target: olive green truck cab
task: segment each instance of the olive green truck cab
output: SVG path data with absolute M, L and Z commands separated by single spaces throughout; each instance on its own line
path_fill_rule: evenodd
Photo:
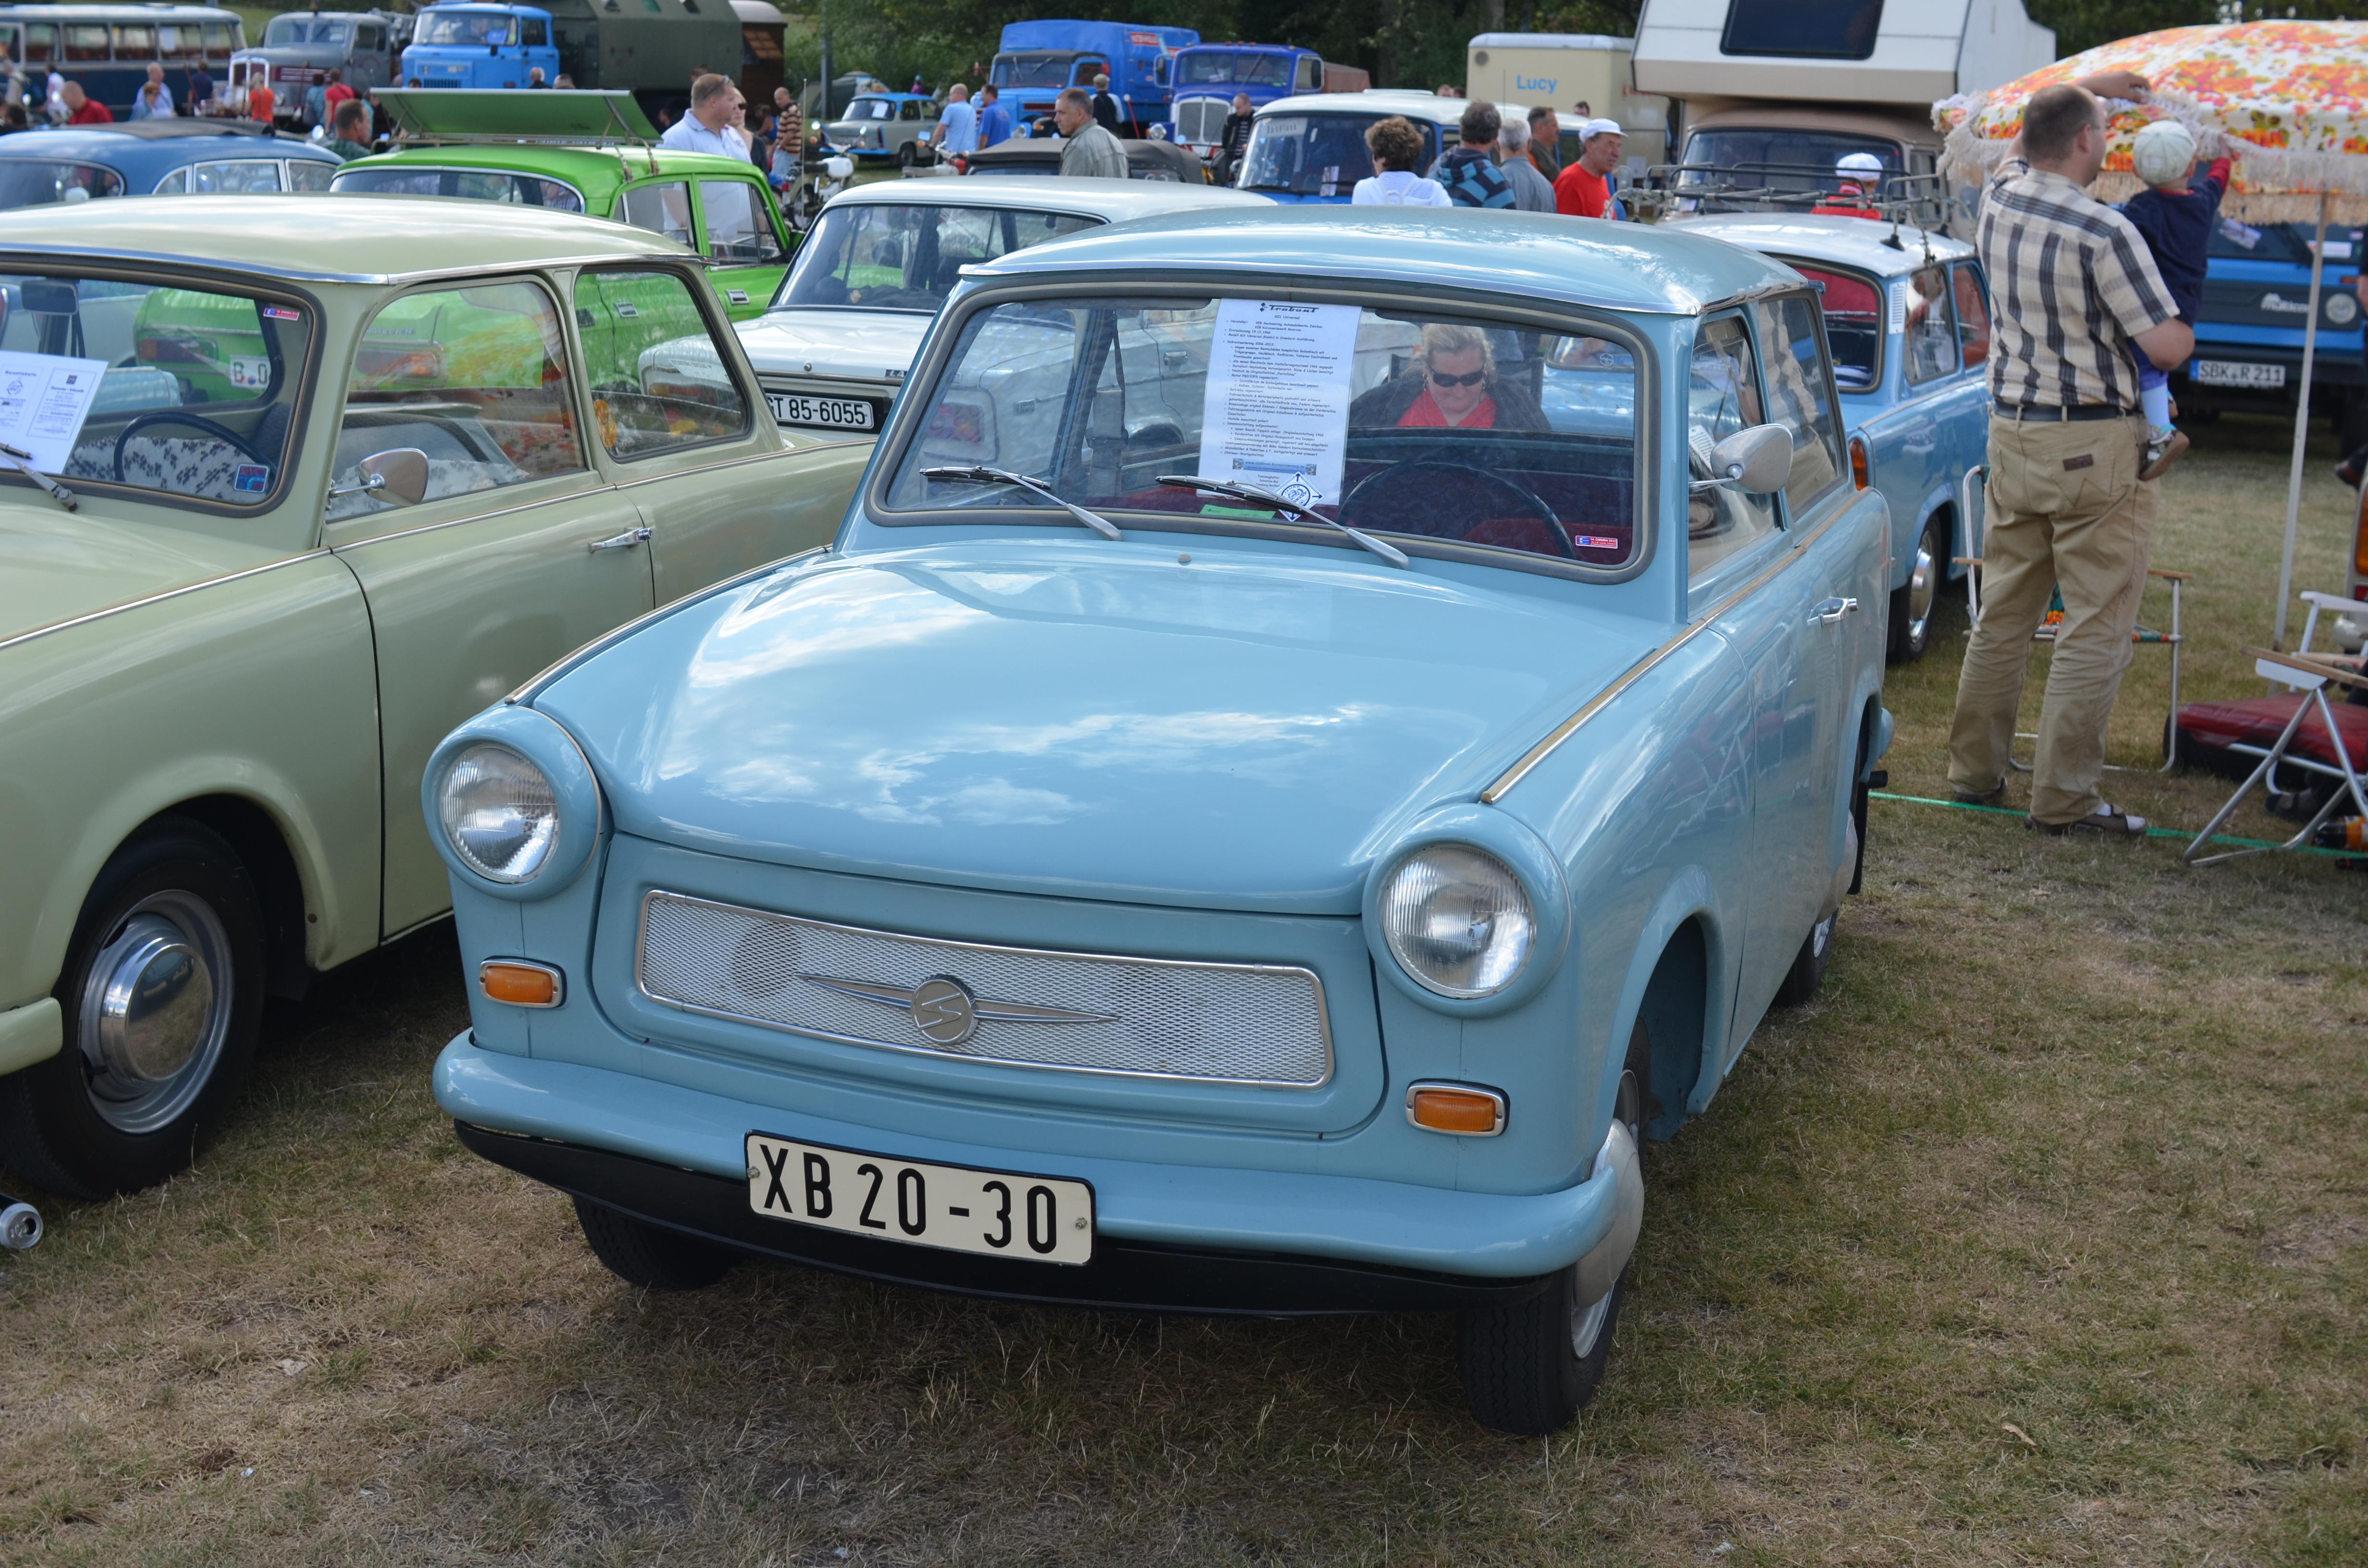
M 421 819 L 419 779 L 431 749 L 451 727 L 580 646 L 669 602 L 835 536 L 871 443 L 779 431 L 695 253 L 623 225 L 493 203 L 428 204 L 325 194 L 175 203 L 167 228 L 138 199 L 20 212 L 0 243 L 0 1165 L 60 1194 L 89 1198 L 152 1184 L 183 1166 L 234 1095 L 268 995 L 300 995 L 309 978 L 447 914 L 450 884 Z M 684 378 L 658 347 L 700 341 L 726 372 Z

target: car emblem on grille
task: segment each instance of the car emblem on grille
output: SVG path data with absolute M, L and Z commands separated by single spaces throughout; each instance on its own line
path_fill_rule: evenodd
M 954 1047 L 971 1039 L 981 1022 L 1083 1024 L 1113 1022 L 1116 1016 L 979 998 L 963 982 L 950 976 L 933 976 L 910 988 L 812 974 L 800 974 L 800 980 L 842 994 L 909 1012 L 918 1031 L 933 1044 Z

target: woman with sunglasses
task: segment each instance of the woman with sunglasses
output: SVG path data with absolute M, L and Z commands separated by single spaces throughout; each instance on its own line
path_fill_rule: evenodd
M 1546 431 L 1549 426 L 1534 396 L 1519 379 L 1499 376 L 1489 335 L 1478 328 L 1456 323 L 1432 322 L 1421 327 L 1421 350 L 1405 372 L 1363 393 L 1350 405 L 1350 427 L 1446 428 Z

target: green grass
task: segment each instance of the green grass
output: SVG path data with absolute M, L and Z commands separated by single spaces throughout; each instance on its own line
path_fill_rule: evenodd
M 1602 1399 L 1551 1442 L 1492 1436 L 1464 1416 L 1442 1317 L 1278 1324 L 1139 1318 L 986 1305 L 758 1265 L 691 1297 L 634 1293 L 590 1260 L 564 1201 L 461 1153 L 427 1096 L 427 1065 L 463 1017 L 450 937 L 431 934 L 332 977 L 305 1008 L 281 1015 L 233 1129 L 187 1177 L 103 1207 L 49 1206 L 51 1239 L 0 1265 L 0 1560 L 43 1563 L 1973 1563 L 2351 1565 L 2368 1559 L 2368 1154 L 2361 875 L 2287 857 L 2190 872 L 2169 845 L 2096 846 L 2037 839 L 2006 818 L 1887 802 L 1874 807 L 1867 894 L 1850 906 L 1826 994 L 1763 1027 L 1709 1113 L 1650 1155 L 1648 1222 Z M 2272 432 L 2217 428 L 2174 476 L 2158 561 L 2197 572 L 2189 684 L 2200 695 L 2258 691 L 2235 645 L 2266 637 L 2284 470 Z M 1949 626 L 1926 664 L 1894 675 L 1896 788 L 1933 793 L 1961 626 Z M 2113 760 L 2142 768 L 2161 719 L 2159 653 L 2144 653 L 2115 723 Z M 2314 477 L 2303 582 L 2339 584 L 2346 497 Z M 2169 821 L 2201 822 L 2226 785 L 2131 775 L 2112 790 Z

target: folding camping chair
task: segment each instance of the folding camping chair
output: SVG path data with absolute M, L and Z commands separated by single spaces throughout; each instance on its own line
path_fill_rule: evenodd
M 2298 648 L 2291 655 L 2257 648 L 2244 651 L 2255 657 L 2257 674 L 2302 695 L 2294 712 L 2273 744 L 2267 748 L 2233 741 L 2226 749 L 2262 758 L 2258 766 L 2182 853 L 2183 863 L 2198 867 L 2312 843 L 2320 828 L 2347 800 L 2359 814 L 2368 818 L 2368 794 L 2351 763 L 2349 745 L 2328 701 L 2326 687 L 2329 681 L 2368 690 L 2368 681 L 2351 660 L 2340 664 L 2335 655 L 2312 652 L 2310 645 L 2320 611 L 2337 613 L 2358 608 L 2353 601 L 2336 595 L 2307 591 L 2301 596 L 2310 608 Z M 2199 853 L 2257 784 L 2270 784 L 2281 765 L 2341 780 L 2345 788 L 2331 792 L 2328 801 L 2296 835 L 2283 844 L 2203 856 Z M 2336 765 L 2330 766 L 2291 752 L 2305 718 L 2315 711 L 2323 726 Z
M 2169 773 L 2176 763 L 2175 722 L 2180 706 L 2182 590 L 2192 574 L 2149 567 L 2148 576 L 2168 582 L 2170 588 L 2170 612 L 2168 631 L 2158 630 L 2139 622 L 2131 632 L 2134 644 L 2167 646 L 2169 653 L 2169 709 L 2173 721 L 2165 726 L 2165 764 L 2157 771 Z M 1981 615 L 1980 570 L 1984 562 L 1980 556 L 1952 558 L 1968 568 L 1965 577 L 1970 621 L 1977 625 Z M 2059 587 L 2052 592 L 2049 608 L 2033 634 L 2034 642 L 2054 642 L 2066 615 Z M 2009 756 L 2009 764 L 2018 772 L 2030 772 L 2030 766 Z

